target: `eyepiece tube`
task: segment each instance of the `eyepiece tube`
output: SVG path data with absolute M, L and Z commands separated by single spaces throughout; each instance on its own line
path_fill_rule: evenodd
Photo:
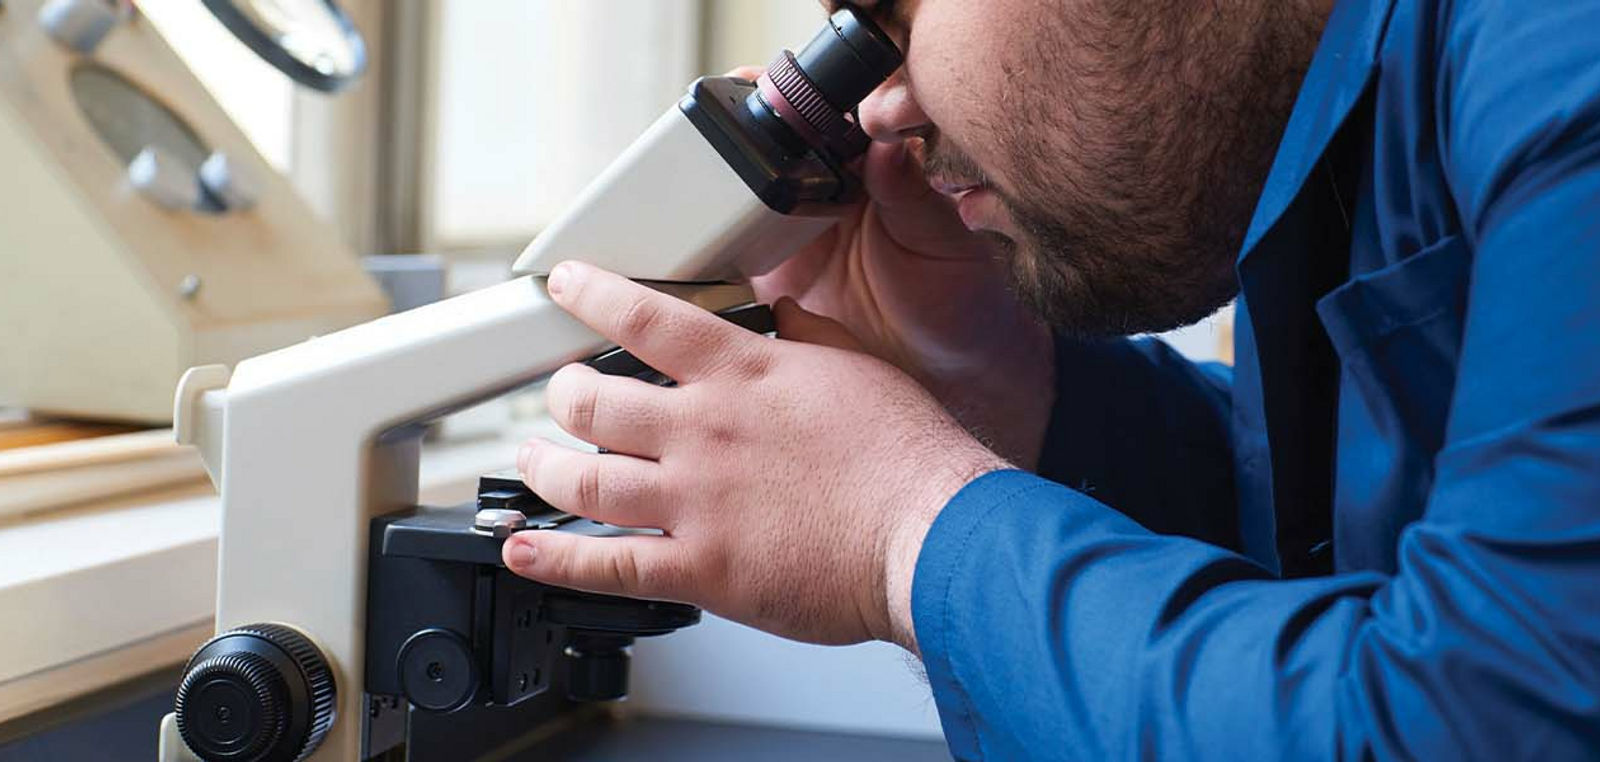
M 864 98 L 885 81 L 902 64 L 902 55 L 894 43 L 868 16 L 850 4 L 841 6 L 798 55 L 784 50 L 759 80 L 755 98 L 807 144 L 831 152 L 835 157 L 846 161 L 865 150 L 868 140 L 850 115 Z
M 891 75 L 903 61 L 900 51 L 882 30 L 867 17 L 851 6 L 845 6 L 831 16 L 828 23 L 796 56 L 797 64 L 831 106 L 841 111 L 851 111 L 874 89 Z

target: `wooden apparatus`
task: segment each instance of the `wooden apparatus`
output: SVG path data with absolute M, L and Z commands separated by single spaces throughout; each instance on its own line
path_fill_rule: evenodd
M 383 295 L 330 225 L 317 218 L 281 176 L 269 166 L 148 21 L 129 2 L 9 0 L 0 5 L 0 229 L 0 403 L 73 416 L 157 423 L 171 420 L 173 389 L 188 367 L 238 360 L 377 317 L 387 310 Z M 118 17 L 102 38 L 83 41 L 77 13 L 105 13 L 108 8 Z M 202 191 L 198 171 L 202 162 L 222 178 Z M 139 145 L 145 134 L 175 136 L 176 145 Z M 51 19 L 67 26 L 66 31 L 47 28 Z

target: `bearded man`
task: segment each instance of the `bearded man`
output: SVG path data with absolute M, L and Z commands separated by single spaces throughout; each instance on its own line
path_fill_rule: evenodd
M 779 315 L 780 339 L 760 337 L 591 266 L 562 264 L 547 284 L 561 306 L 681 383 L 670 390 L 567 367 L 549 384 L 550 409 L 564 429 L 605 449 L 599 455 L 531 441 L 518 456 L 527 484 L 556 507 L 616 524 L 662 528 L 664 535 L 617 540 L 529 532 L 505 544 L 507 566 L 538 581 L 610 593 L 679 600 L 781 635 L 821 643 L 891 640 L 923 660 L 952 752 L 959 758 L 1583 758 L 1600 750 L 1600 1 L 1516 4 L 1494 0 L 1228 0 L 1206 3 L 1111 0 L 903 0 L 866 7 L 905 52 L 905 65 L 858 109 L 873 144 L 861 167 L 870 199 L 826 237 L 755 285 Z M 1144 334 L 1196 321 L 1237 295 L 1236 366 L 1194 365 Z

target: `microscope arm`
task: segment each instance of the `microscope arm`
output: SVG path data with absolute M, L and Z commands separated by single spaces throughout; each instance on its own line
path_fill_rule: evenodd
M 609 343 L 551 303 L 540 280 L 525 278 L 379 320 L 242 362 L 233 373 L 218 365 L 192 369 L 179 384 L 174 422 L 181 442 L 197 445 L 222 498 L 216 626 L 220 632 L 185 669 L 173 722 L 164 722 L 162 748 L 177 753 L 185 744 L 173 732 L 201 739 L 214 759 L 360 760 L 389 749 L 379 706 L 365 703 L 369 548 L 374 519 L 415 507 L 422 422 L 538 380 L 567 363 L 595 356 Z M 517 273 L 543 275 L 559 261 L 577 256 L 628 277 L 653 281 L 741 279 L 766 272 L 857 208 L 862 184 L 848 168 L 870 142 L 851 111 L 902 64 L 900 51 L 871 18 L 846 2 L 798 55 L 784 51 L 757 83 L 729 77 L 702 78 L 540 235 L 514 266 Z M 747 287 L 690 287 L 699 306 L 719 311 L 751 300 Z M 271 700 L 268 672 L 297 696 L 290 702 Z M 287 705 L 293 729 L 285 732 L 270 705 Z M 496 579 L 504 571 L 474 569 Z
M 231 374 L 219 365 L 192 369 L 178 386 L 175 419 L 181 441 L 198 446 L 223 502 L 219 555 L 217 632 L 255 622 L 285 622 L 311 637 L 329 661 L 337 690 L 336 721 L 312 759 L 360 759 L 362 741 L 364 632 L 369 525 L 373 517 L 415 504 L 422 423 L 541 379 L 568 363 L 594 356 L 611 345 L 552 303 L 539 279 L 522 278 L 331 334 L 242 362 Z M 716 311 L 751 300 L 747 286 L 660 286 Z

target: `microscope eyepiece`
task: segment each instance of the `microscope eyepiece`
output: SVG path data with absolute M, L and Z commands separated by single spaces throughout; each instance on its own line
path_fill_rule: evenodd
M 850 6 L 844 6 L 829 18 L 829 23 L 795 56 L 798 67 L 832 106 L 841 111 L 851 111 L 874 89 L 891 75 L 902 64 L 902 55 L 892 40 L 869 18 Z
M 868 140 L 849 114 L 902 64 L 902 54 L 892 40 L 866 15 L 848 3 L 832 14 L 827 23 L 797 55 L 784 50 L 758 81 L 758 91 L 753 97 L 797 134 L 806 143 L 832 152 L 839 159 L 848 160 L 865 150 Z

